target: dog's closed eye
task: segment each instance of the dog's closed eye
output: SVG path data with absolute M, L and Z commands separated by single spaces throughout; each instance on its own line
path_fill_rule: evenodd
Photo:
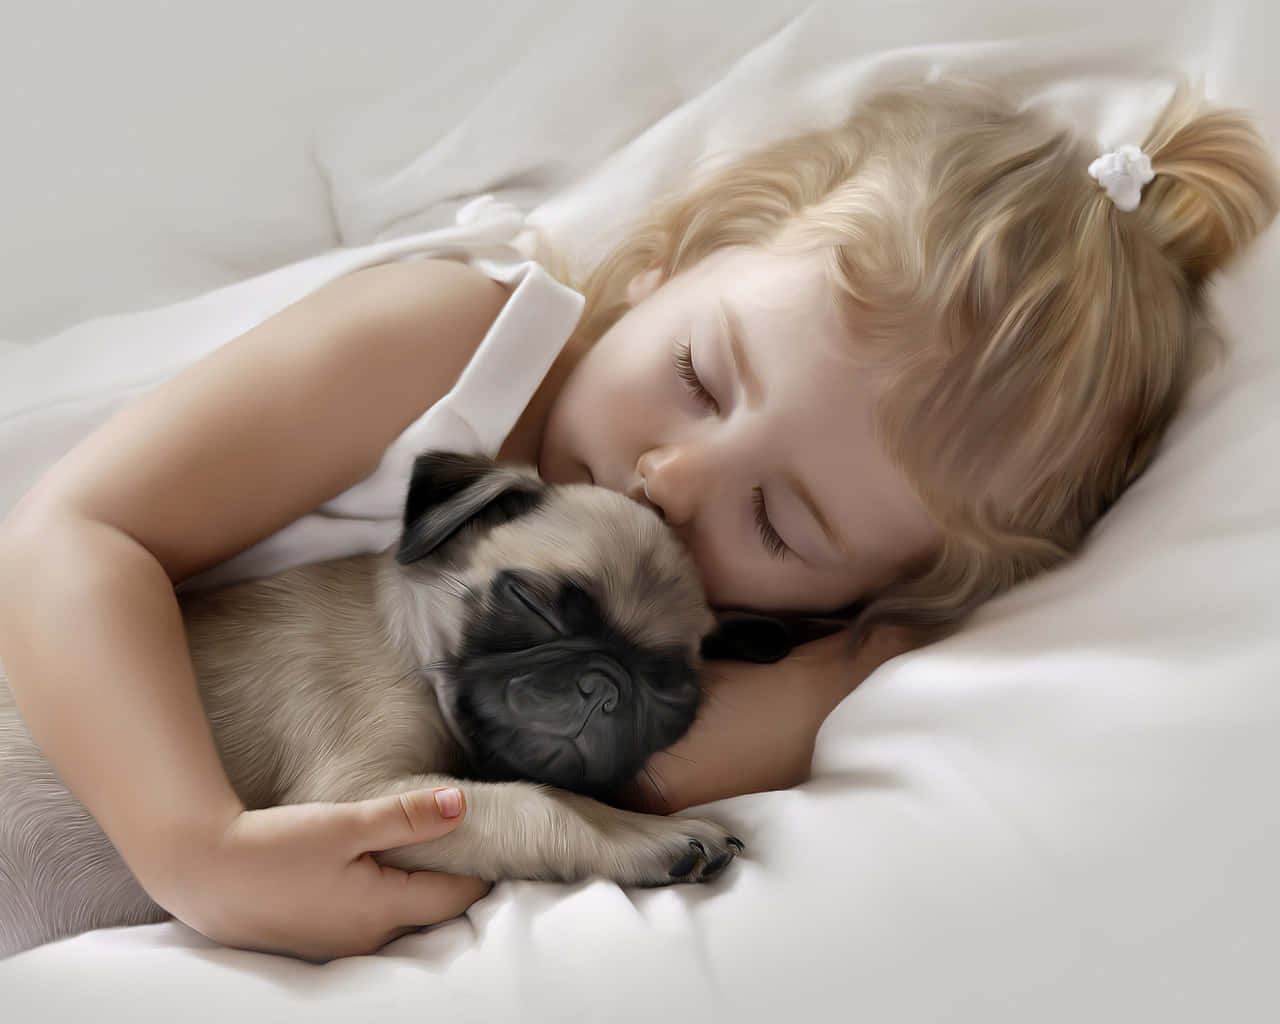
M 536 626 L 539 622 L 546 630 L 545 639 L 567 636 L 570 631 L 560 612 L 556 598 L 546 593 L 518 573 L 510 570 L 502 570 L 495 575 L 492 588 L 494 598 L 501 604 Z

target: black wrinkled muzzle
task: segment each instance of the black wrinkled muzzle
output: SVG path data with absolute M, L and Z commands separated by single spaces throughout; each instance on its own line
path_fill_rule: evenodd
M 687 657 L 673 652 L 646 652 L 598 637 L 565 637 L 514 651 L 465 655 L 451 665 L 456 719 L 477 759 L 476 771 L 487 779 L 522 778 L 590 794 L 606 793 L 630 781 L 653 753 L 673 743 L 690 727 L 696 713 L 700 694 L 695 672 Z

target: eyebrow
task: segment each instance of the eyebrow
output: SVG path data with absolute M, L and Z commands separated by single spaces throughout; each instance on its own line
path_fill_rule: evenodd
M 747 358 L 742 342 L 741 322 L 734 310 L 722 301 L 719 305 L 720 317 L 730 351 L 731 358 L 737 375 L 743 386 L 748 405 L 753 407 L 761 403 L 763 392 L 761 382 Z

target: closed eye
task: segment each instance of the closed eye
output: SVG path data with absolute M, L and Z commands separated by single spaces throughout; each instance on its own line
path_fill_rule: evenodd
M 773 557 L 780 559 L 784 558 L 790 549 L 778 533 L 769 519 L 762 489 L 758 486 L 752 490 L 752 499 L 756 524 L 764 546 Z
M 550 637 L 568 635 L 568 630 L 554 603 L 541 594 L 515 571 L 503 570 L 496 574 L 493 583 L 493 594 L 509 609 L 521 614 L 525 623 L 538 623 L 550 630 Z
M 718 402 L 703 384 L 693 365 L 690 344 L 686 342 L 679 342 L 674 348 L 673 359 L 677 375 L 698 402 L 714 412 L 719 412 Z

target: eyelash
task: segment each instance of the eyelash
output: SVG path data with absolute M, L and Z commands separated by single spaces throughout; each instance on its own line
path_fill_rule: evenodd
M 772 524 L 768 517 L 762 489 L 756 486 L 752 492 L 755 520 L 763 542 L 770 555 L 780 559 L 784 558 L 788 550 L 787 546 Z
M 691 356 L 691 345 L 687 342 L 677 343 L 673 356 L 677 375 L 691 393 L 701 404 L 714 411 L 718 411 L 718 404 L 713 396 L 706 388 L 694 369 Z
M 704 385 L 693 367 L 689 342 L 678 343 L 673 354 L 677 375 L 694 397 L 702 404 L 713 410 L 718 410 L 718 403 Z M 752 500 L 755 521 L 763 543 L 770 555 L 779 559 L 784 558 L 788 550 L 786 544 L 773 526 L 768 516 L 762 489 L 758 486 L 752 490 Z

